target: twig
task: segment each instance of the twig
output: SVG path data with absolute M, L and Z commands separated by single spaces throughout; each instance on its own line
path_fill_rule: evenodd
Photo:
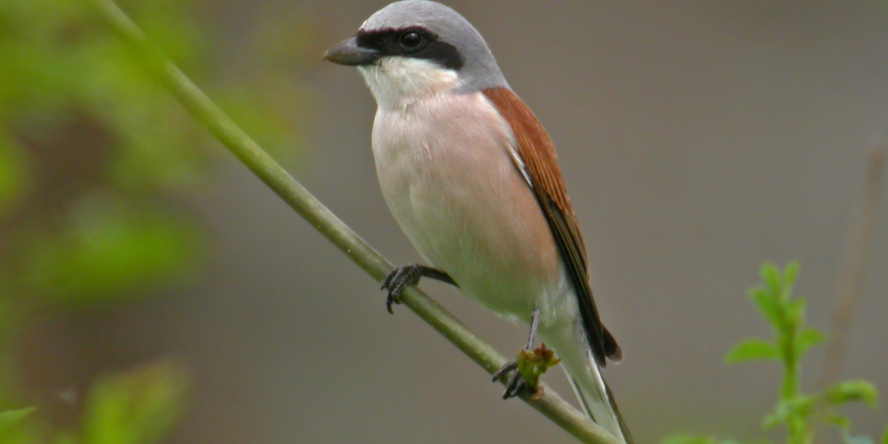
M 873 149 L 868 157 L 868 165 L 864 193 L 860 204 L 851 223 L 843 252 L 840 261 L 840 266 L 837 281 L 837 299 L 834 313 L 832 330 L 825 355 L 824 368 L 821 378 L 821 387 L 837 379 L 843 363 L 847 346 L 847 336 L 856 314 L 859 303 L 859 296 L 865 275 L 865 267 L 872 239 L 874 224 L 880 199 L 888 152 L 888 144 L 882 140 L 875 143 Z
M 381 282 L 393 266 L 339 219 L 269 156 L 198 88 L 167 58 L 153 45 L 143 33 L 112 0 L 87 0 L 98 12 L 100 17 L 125 40 L 145 56 L 150 68 L 183 106 L 243 163 L 291 207 L 374 279 Z M 505 358 L 475 335 L 441 306 L 416 288 L 408 288 L 401 298 L 404 304 L 490 374 L 506 362 Z M 520 398 L 582 442 L 600 444 L 620 444 L 617 440 L 566 402 L 550 389 L 543 387 L 543 396 L 533 401 L 528 394 Z

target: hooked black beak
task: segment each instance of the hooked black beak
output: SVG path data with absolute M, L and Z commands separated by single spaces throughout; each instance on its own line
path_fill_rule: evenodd
M 355 38 L 350 38 L 330 48 L 324 55 L 324 59 L 340 65 L 353 66 L 358 66 L 371 64 L 377 61 L 382 56 L 379 52 L 373 49 L 359 47 Z

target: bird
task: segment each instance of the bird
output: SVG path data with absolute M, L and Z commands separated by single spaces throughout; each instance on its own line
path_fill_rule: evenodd
M 422 277 L 448 282 L 492 312 L 531 325 L 526 350 L 532 349 L 536 336 L 556 353 L 586 415 L 622 442 L 632 443 L 632 438 L 600 370 L 608 359 L 619 363 L 623 351 L 601 321 L 592 293 L 586 248 L 557 161 L 553 143 L 537 118 L 509 86 L 483 36 L 460 13 L 440 3 L 424 0 L 406 0 L 392 3 L 368 17 L 354 36 L 328 49 L 323 58 L 336 64 L 357 67 L 377 104 L 370 142 L 382 195 L 396 221 L 428 265 L 414 264 L 396 268 L 383 281 L 389 313 L 405 287 L 417 285 Z M 497 372 L 495 377 L 512 371 L 503 398 L 513 397 L 528 387 L 512 361 Z

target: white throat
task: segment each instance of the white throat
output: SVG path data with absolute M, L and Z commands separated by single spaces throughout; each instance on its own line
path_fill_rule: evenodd
M 378 64 L 362 66 L 358 67 L 378 105 L 382 108 L 403 108 L 413 103 L 459 86 L 460 82 L 456 71 L 446 69 L 433 62 L 420 59 L 392 56 L 381 59 Z

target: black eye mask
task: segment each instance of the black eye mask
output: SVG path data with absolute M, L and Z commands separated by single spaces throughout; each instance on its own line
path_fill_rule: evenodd
M 359 31 L 356 35 L 357 47 L 376 50 L 383 56 L 398 56 L 428 60 L 433 62 L 444 68 L 458 71 L 465 65 L 464 59 L 455 46 L 439 40 L 438 36 L 420 27 L 413 27 L 404 29 L 386 29 L 371 31 Z

